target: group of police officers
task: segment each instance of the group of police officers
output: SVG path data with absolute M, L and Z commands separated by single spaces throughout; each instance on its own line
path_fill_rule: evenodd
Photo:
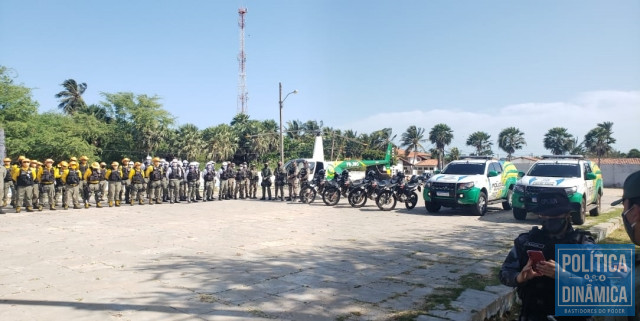
M 42 209 L 46 203 L 50 210 L 55 210 L 60 199 L 65 210 L 71 206 L 75 209 L 90 207 L 92 195 L 96 206 L 100 209 L 106 192 L 109 207 L 120 206 L 123 201 L 127 204 L 153 204 L 207 201 L 213 201 L 216 182 L 219 181 L 218 200 L 241 199 L 257 199 L 257 186 L 261 178 L 262 196 L 261 200 L 284 200 L 284 185 L 289 185 L 289 199 L 295 201 L 298 194 L 298 181 L 307 182 L 310 174 L 309 164 L 305 161 L 299 171 L 294 161 L 286 171 L 280 161 L 273 173 L 266 162 L 260 174 L 253 163 L 248 167 L 246 162 L 237 166 L 232 162 L 223 162 L 219 170 L 215 170 L 215 162 L 211 161 L 207 162 L 203 171 L 199 170 L 199 163 L 174 159 L 169 162 L 163 159 L 147 157 L 144 162 L 131 162 L 129 158 L 122 159 L 121 164 L 114 160 L 108 169 L 105 162 L 90 162 L 87 156 L 73 157 L 68 161 L 61 161 L 54 165 L 53 159 L 48 159 L 43 163 L 20 156 L 15 163 L 9 158 L 4 158 L 4 165 L 0 170 L 0 177 L 3 181 L 1 194 L 3 201 L 0 211 L 10 204 L 19 214 L 23 207 L 29 212 Z M 272 176 L 275 183 L 275 198 L 271 194 Z M 204 183 L 203 196 L 200 192 L 201 178 Z

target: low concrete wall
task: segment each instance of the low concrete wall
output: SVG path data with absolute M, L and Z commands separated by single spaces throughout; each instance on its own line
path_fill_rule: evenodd
M 627 176 L 636 171 L 640 170 L 640 165 L 634 164 L 603 164 L 600 166 L 602 173 L 603 179 L 603 183 L 604 187 L 622 187 L 625 180 Z

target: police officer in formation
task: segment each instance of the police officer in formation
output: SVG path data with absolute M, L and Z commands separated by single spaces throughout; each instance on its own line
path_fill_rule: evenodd
M 49 205 L 49 210 L 55 210 L 56 200 L 55 196 L 56 194 L 56 190 L 55 186 L 56 180 L 56 176 L 59 176 L 59 170 L 53 166 L 53 160 L 48 158 L 45 162 L 44 166 L 40 167 L 40 168 L 37 174 L 38 181 L 40 182 L 42 191 L 40 194 L 39 209 L 42 209 L 42 207 L 45 203 L 45 198 Z
M 100 201 L 102 191 L 100 185 L 101 181 L 101 177 L 103 178 L 105 174 L 101 169 L 99 162 L 93 162 L 89 168 L 85 170 L 84 176 L 85 184 L 87 184 L 85 188 L 88 190 L 88 193 L 84 203 L 85 208 L 89 208 L 90 204 L 89 201 L 91 194 L 93 194 L 96 207 L 100 208 L 102 207 Z
M 149 178 L 149 203 L 150 205 L 162 203 L 162 197 L 163 193 L 162 182 L 163 178 L 165 178 L 166 174 L 163 167 L 160 165 L 160 161 L 159 157 L 153 157 L 151 165 L 147 166 L 145 175 Z
M 257 199 L 257 186 L 259 179 L 258 171 L 256 169 L 255 164 L 251 164 L 250 167 L 248 181 L 249 179 L 249 198 L 253 199 Z
M 292 162 L 288 170 L 288 174 L 287 179 L 288 177 L 289 191 L 289 200 L 294 202 L 297 196 L 298 180 L 298 174 L 299 174 L 296 163 Z
M 227 162 L 223 162 L 221 167 L 219 171 L 218 172 L 218 177 L 220 178 L 220 182 L 218 199 L 221 200 L 227 199 L 228 183 L 228 173 L 227 175 L 228 164 Z
M 286 180 L 287 174 L 285 170 L 281 161 L 280 160 L 274 174 L 275 176 L 275 197 L 276 201 L 278 199 L 278 195 L 280 195 L 280 200 L 284 202 L 284 185 L 286 184 Z
M 169 167 L 166 175 L 169 180 L 169 201 L 171 204 L 180 202 L 180 198 L 179 191 L 181 183 L 184 179 L 184 173 L 182 167 L 177 159 L 173 159 Z
M 240 199 L 244 199 L 246 195 L 245 193 L 246 191 L 246 180 L 247 174 L 246 167 L 246 163 L 244 163 L 239 166 L 238 167 L 235 178 L 236 180 L 236 185 L 234 191 L 234 199 L 238 199 L 238 191 L 240 195 Z
M 271 193 L 271 184 L 272 186 L 271 176 L 273 175 L 271 170 L 268 166 L 268 162 L 265 162 L 264 165 L 263 169 L 261 171 L 262 182 L 261 183 L 262 191 L 262 195 L 261 200 L 265 200 L 265 189 L 268 193 L 268 200 L 272 200 Z
M 217 174 L 215 170 L 215 162 L 211 161 L 206 163 L 205 168 L 203 172 L 204 188 L 204 196 L 203 201 L 214 201 L 213 194 L 215 185 L 215 181 Z
M 191 162 L 188 167 L 186 174 L 187 190 L 187 202 L 189 203 L 193 202 L 197 202 L 196 195 L 197 183 L 200 178 L 200 172 L 197 167 L 197 163 Z
M 121 168 L 116 160 L 111 163 L 111 168 L 106 171 L 105 176 L 108 183 L 108 203 L 109 207 L 113 207 L 114 205 L 118 207 L 120 206 L 121 198 L 121 192 L 124 187 L 123 180 L 125 180 L 122 166 Z

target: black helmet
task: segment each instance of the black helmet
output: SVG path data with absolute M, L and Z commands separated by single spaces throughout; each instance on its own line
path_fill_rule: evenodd
M 366 175 L 366 176 L 370 177 L 375 176 L 375 171 L 371 170 L 369 170 Z
M 344 170 L 343 170 L 341 174 L 344 175 L 349 175 L 349 171 L 346 169 Z

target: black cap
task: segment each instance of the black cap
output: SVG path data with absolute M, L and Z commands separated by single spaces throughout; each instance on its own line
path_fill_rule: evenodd
M 572 209 L 570 205 L 569 199 L 564 190 L 560 190 L 556 192 L 545 192 L 538 194 L 537 199 L 537 206 L 534 211 L 535 214 L 543 216 L 554 217 L 558 217 L 570 213 Z

